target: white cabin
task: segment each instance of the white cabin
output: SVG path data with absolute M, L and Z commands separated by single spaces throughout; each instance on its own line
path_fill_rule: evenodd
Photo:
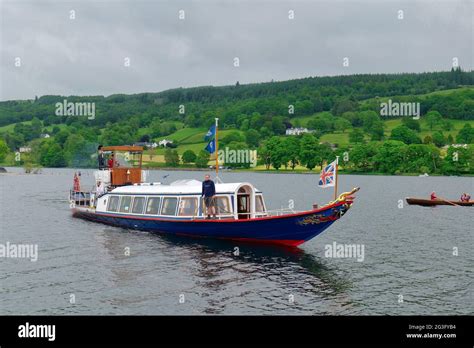
M 178 180 L 168 185 L 159 183 L 145 183 L 118 187 L 97 199 L 96 206 L 96 212 L 116 214 L 131 215 L 177 219 L 202 219 L 207 216 L 203 199 L 201 198 L 202 188 L 202 182 L 195 180 Z M 215 183 L 216 191 L 215 200 L 218 219 L 246 219 L 267 216 L 267 212 L 262 192 L 249 183 Z

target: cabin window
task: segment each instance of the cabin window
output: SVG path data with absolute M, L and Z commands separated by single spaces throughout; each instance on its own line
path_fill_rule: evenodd
M 263 199 L 262 195 L 256 195 L 256 212 L 265 212 L 264 206 Z
M 216 202 L 217 210 L 217 214 L 222 215 L 228 214 L 232 214 L 232 209 L 230 205 L 230 202 L 229 197 L 225 196 L 216 196 Z
M 160 201 L 160 197 L 150 197 L 149 196 L 146 210 L 146 214 L 155 215 L 157 215 L 159 210 Z
M 195 216 L 197 215 L 198 203 L 198 199 L 195 197 L 182 197 L 179 204 L 178 213 L 179 216 Z
M 132 212 L 132 213 L 137 214 L 143 214 L 143 211 L 145 202 L 145 198 L 143 197 L 135 197 L 133 201 Z
M 107 210 L 109 211 L 116 212 L 118 211 L 119 203 L 119 197 L 117 196 L 111 196 L 108 203 Z
M 177 199 L 178 198 L 172 197 L 167 197 L 163 199 L 163 202 L 161 210 L 161 215 L 176 215 Z
M 130 208 L 131 202 L 132 197 L 130 196 L 122 196 L 121 202 L 120 205 L 120 212 L 126 213 L 130 212 Z

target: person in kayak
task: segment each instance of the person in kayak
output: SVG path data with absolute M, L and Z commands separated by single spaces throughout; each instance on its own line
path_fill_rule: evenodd
M 471 196 L 469 194 L 465 193 L 464 192 L 461 196 L 460 201 L 463 202 L 469 202 L 471 198 Z
M 431 200 L 437 200 L 438 198 L 436 195 L 436 193 L 434 191 L 432 192 L 430 198 L 431 196 Z
M 202 184 L 202 197 L 204 197 L 205 206 L 206 206 L 207 215 L 207 219 L 211 219 L 210 212 L 213 216 L 213 218 L 216 218 L 215 199 L 215 186 L 214 182 L 210 179 L 210 175 L 205 175 L 205 179 Z

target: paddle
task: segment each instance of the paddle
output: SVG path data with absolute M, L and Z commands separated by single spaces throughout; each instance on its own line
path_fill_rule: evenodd
M 436 197 L 439 199 L 454 206 L 458 206 L 460 205 L 451 202 L 441 197 Z

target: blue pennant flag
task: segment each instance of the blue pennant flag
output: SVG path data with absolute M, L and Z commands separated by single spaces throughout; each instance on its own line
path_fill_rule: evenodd
M 211 154 L 215 152 L 215 139 L 212 139 L 208 144 L 205 149 L 207 151 Z
M 211 127 L 206 134 L 204 138 L 205 141 L 208 141 L 214 138 L 216 132 L 216 128 L 214 124 L 212 127 L 211 125 Z

